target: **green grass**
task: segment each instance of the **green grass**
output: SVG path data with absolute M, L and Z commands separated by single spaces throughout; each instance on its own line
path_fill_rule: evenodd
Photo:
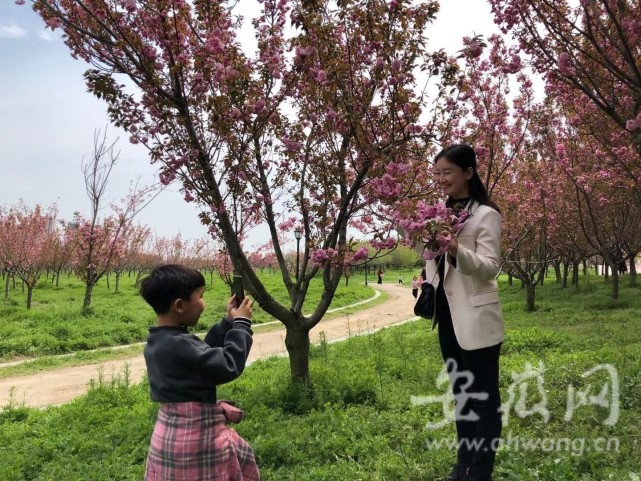
M 437 387 L 436 379 L 442 367 L 436 332 L 431 331 L 427 321 L 419 321 L 334 344 L 323 343 L 311 349 L 312 395 L 306 396 L 289 383 L 288 359 L 272 358 L 254 363 L 240 379 L 219 388 L 219 398 L 235 400 L 248 416 L 236 429 L 253 445 L 265 481 L 422 480 L 432 481 L 444 478 L 455 458 L 455 452 L 446 447 L 427 449 L 428 441 L 455 439 L 453 424 L 437 430 L 426 429 L 426 423 L 443 419 L 441 404 L 414 406 L 409 402 L 412 395 L 441 395 L 448 386 Z M 608 297 L 609 288 L 599 280 L 592 279 L 578 290 L 561 290 L 550 281 L 539 290 L 539 310 L 530 314 L 523 312 L 524 292 L 501 281 L 501 293 L 507 329 L 501 364 L 501 391 L 506 402 L 513 374 L 523 373 L 527 364 L 545 363 L 544 386 L 550 418 L 547 424 L 539 413 L 521 418 L 512 409 L 504 438 L 585 440 L 586 450 L 553 451 L 549 449 L 504 449 L 498 453 L 495 479 L 506 481 L 631 481 L 641 474 L 641 442 L 641 289 L 622 286 L 621 301 L 615 302 Z M 143 474 L 145 457 L 158 406 L 149 401 L 147 385 L 129 386 L 125 378 L 96 385 L 89 394 L 63 406 L 37 410 L 14 406 L 0 413 L 0 447 L 0 477 L 3 481 L 140 480 Z M 608 408 L 585 406 L 578 408 L 570 421 L 564 421 L 569 383 L 582 390 L 591 381 L 598 392 L 607 379 L 602 372 L 583 380 L 582 373 L 605 362 L 615 366 L 620 380 L 620 418 L 613 427 L 602 425 L 610 412 Z M 586 451 L 599 438 L 618 439 L 620 449 L 604 452 Z M 527 408 L 542 400 L 534 379 L 528 383 Z
M 0 379 L 37 373 L 57 369 L 129 358 L 141 355 L 145 346 L 139 343 L 115 348 L 101 348 L 95 351 L 81 351 L 68 354 L 44 356 L 31 359 L 16 365 L 0 366 Z M 356 313 L 360 310 L 374 307 L 386 301 L 389 297 L 386 293 L 382 293 L 377 298 L 359 306 L 349 307 L 334 312 L 328 313 L 322 318 L 324 322 L 340 316 L 345 316 Z M 253 328 L 255 334 L 285 329 L 281 323 L 274 324 L 257 324 Z M 203 338 L 205 332 L 198 334 Z
M 17 289 L 11 291 L 8 299 L 0 301 L 0 361 L 68 353 L 141 342 L 145 340 L 148 326 L 155 324 L 155 317 L 152 310 L 139 295 L 134 286 L 134 277 L 123 276 L 118 294 L 113 291 L 113 286 L 108 290 L 104 279 L 95 287 L 89 315 L 81 315 L 84 287 L 77 278 L 62 276 L 58 289 L 49 281 L 42 279 L 34 289 L 32 310 L 25 309 L 25 295 L 17 284 Z M 229 296 L 229 288 L 217 277 L 212 285 L 208 284 L 205 296 L 207 307 L 196 329 L 204 332 L 224 314 L 226 302 Z M 346 306 L 373 296 L 373 289 L 351 278 L 349 286 L 340 283 L 330 308 Z M 283 303 L 287 303 L 287 294 L 279 276 L 266 273 L 260 277 L 273 297 Z M 310 312 L 319 301 L 322 293 L 322 281 L 316 278 L 311 284 L 303 311 Z M 275 320 L 256 305 L 254 309 L 254 321 L 259 324 Z

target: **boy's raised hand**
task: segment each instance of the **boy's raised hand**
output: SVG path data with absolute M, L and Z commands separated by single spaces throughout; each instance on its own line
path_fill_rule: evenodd
M 232 319 L 238 317 L 242 317 L 251 320 L 252 312 L 253 300 L 246 296 L 238 307 L 236 308 L 234 304 L 230 312 Z M 230 302 L 235 302 L 235 296 L 233 296 Z M 228 307 L 229 309 L 229 302 Z
M 227 305 L 226 314 L 225 318 L 229 320 L 233 320 L 232 310 L 236 308 L 237 301 L 236 300 L 236 296 L 234 293 L 229 299 Z

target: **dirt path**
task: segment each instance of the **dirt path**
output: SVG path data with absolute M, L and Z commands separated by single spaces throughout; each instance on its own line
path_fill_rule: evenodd
M 85 393 L 91 379 L 96 379 L 101 370 L 108 380 L 115 373 L 121 373 L 127 363 L 132 382 L 136 383 L 141 380 L 146 370 L 144 358 L 141 355 L 131 358 L 66 368 L 30 375 L 0 379 L 0 407 L 8 404 L 11 396 L 14 403 L 37 408 L 65 403 Z M 413 302 L 410 289 L 393 284 L 383 284 L 374 286 L 390 295 L 388 300 L 374 307 L 365 309 L 357 313 L 321 322 L 311 332 L 310 336 L 313 343 L 318 343 L 319 335 L 323 331 L 327 341 L 334 341 L 369 332 L 413 318 Z M 270 332 L 254 334 L 254 342 L 249 358 L 250 362 L 261 358 L 283 354 L 285 350 L 284 342 L 285 330 L 281 329 Z

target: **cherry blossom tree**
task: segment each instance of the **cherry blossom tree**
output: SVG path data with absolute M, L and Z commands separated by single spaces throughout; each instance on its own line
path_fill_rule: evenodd
M 63 226 L 55 228 L 53 233 L 52 244 L 49 254 L 49 267 L 52 271 L 52 282 L 55 282 L 55 286 L 59 287 L 60 272 L 64 269 L 69 268 L 72 255 L 72 246 L 67 240 L 67 235 L 66 233 L 69 228 L 68 224 L 61 223 Z
M 551 89 L 566 85 L 576 93 L 580 93 L 614 122 L 622 130 L 626 131 L 630 139 L 637 147 L 641 147 L 641 53 L 638 48 L 641 38 L 641 4 L 626 0 L 581 0 L 577 3 L 566 0 L 490 0 L 496 22 L 505 33 L 510 32 L 516 37 L 522 49 L 533 57 L 533 65 L 549 79 Z
M 74 245 L 74 269 L 86 286 L 82 309 L 85 313 L 90 306 L 93 289 L 100 279 L 112 269 L 116 260 L 124 254 L 125 246 L 123 234 L 129 230 L 136 214 L 152 200 L 149 196 L 153 189 L 148 187 L 140 188 L 135 184 L 120 205 L 112 205 L 113 215 L 107 216 L 101 220 L 99 216 L 102 210 L 110 174 L 119 156 L 114 149 L 118 139 L 112 142 L 107 141 L 107 129 L 103 131 L 97 130 L 94 134 L 94 148 L 89 161 L 83 163 L 82 169 L 84 176 L 86 190 L 90 203 L 90 213 L 87 218 L 77 212 L 74 217 L 74 224 L 77 228 L 69 232 L 68 240 Z
M 150 237 L 151 233 L 150 227 L 141 225 L 128 225 L 122 232 L 121 237 L 124 245 L 122 255 L 118 256 L 114 259 L 113 270 L 115 277 L 115 283 L 114 292 L 119 292 L 119 285 L 121 276 L 124 271 L 133 269 L 136 260 L 139 256 Z
M 56 211 L 55 206 L 50 208 L 46 211 L 38 204 L 32 209 L 23 204 L 19 204 L 4 211 L 0 209 L 0 263 L 5 271 L 17 277 L 23 281 L 27 289 L 26 308 L 30 309 L 32 305 L 33 290 L 37 282 L 48 267 L 49 255 L 54 242 Z
M 437 1 L 389 2 L 381 0 L 351 0 L 337 3 L 263 0 L 259 14 L 252 22 L 257 42 L 256 53 L 245 52 L 239 43 L 240 19 L 231 5 L 217 1 L 189 2 L 185 0 L 35 0 L 32 5 L 51 29 L 61 28 L 72 55 L 93 65 L 85 74 L 89 91 L 106 102 L 113 123 L 129 131 L 132 142 L 146 145 L 164 183 L 180 181 L 186 201 L 202 206 L 201 220 L 225 247 L 236 272 L 242 276 L 247 290 L 265 311 L 284 323 L 293 379 L 305 382 L 309 379 L 309 330 L 320 321 L 330 304 L 344 268 L 348 229 L 379 197 L 400 191 L 386 176 L 406 170 L 409 183 L 416 169 L 415 162 L 430 141 L 435 118 L 419 124 L 419 118 L 431 98 L 417 88 L 415 70 L 437 80 L 435 98 L 444 98 L 450 87 L 449 80 L 456 68 L 442 52 L 427 52 L 425 32 L 438 10 Z M 258 223 L 267 225 L 290 302 L 286 306 L 271 296 L 254 271 L 240 242 Z M 297 281 L 289 272 L 277 229 L 285 212 L 295 212 L 293 223 L 305 232 L 301 274 Z M 310 316 L 303 315 L 302 308 L 312 277 L 321 274 L 324 292 Z M 133 91 L 118 79 L 119 73 L 137 88 Z M 330 262 L 328 252 L 337 252 L 341 262 Z

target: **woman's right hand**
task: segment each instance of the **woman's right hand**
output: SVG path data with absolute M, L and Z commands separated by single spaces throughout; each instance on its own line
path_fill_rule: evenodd
M 238 307 L 231 310 L 232 318 L 241 317 L 251 320 L 252 312 L 253 300 L 246 296 Z

